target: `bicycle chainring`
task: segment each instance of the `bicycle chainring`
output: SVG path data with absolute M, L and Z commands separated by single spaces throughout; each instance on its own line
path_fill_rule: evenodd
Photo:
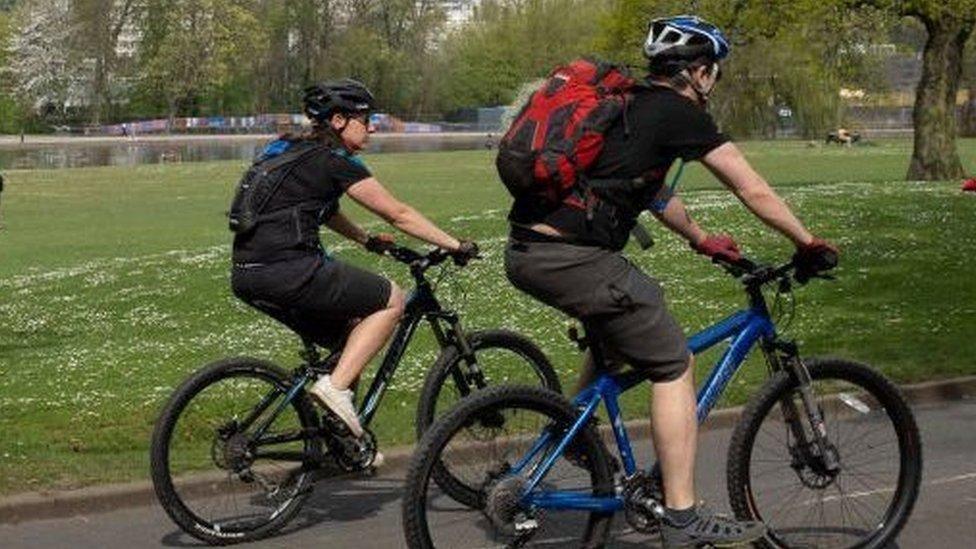
M 658 535 L 660 531 L 660 519 L 664 512 L 663 501 L 663 495 L 659 479 L 643 471 L 639 471 L 629 479 L 625 479 L 624 490 L 625 517 L 629 525 L 642 534 Z
M 325 440 L 327 447 L 335 462 L 345 472 L 367 471 L 375 461 L 378 449 L 375 436 L 369 429 L 365 429 L 362 437 L 356 438 L 345 428 L 340 432 L 333 430 L 326 430 Z

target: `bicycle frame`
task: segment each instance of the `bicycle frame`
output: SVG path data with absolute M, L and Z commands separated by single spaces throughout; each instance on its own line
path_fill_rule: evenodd
M 471 351 L 462 330 L 460 320 L 455 312 L 443 309 L 437 300 L 429 283 L 423 280 L 409 295 L 406 302 L 404 315 L 380 366 L 368 389 L 359 412 L 360 423 L 365 426 L 371 422 L 385 393 L 416 330 L 422 320 L 426 319 L 430 324 L 436 340 L 441 349 L 455 342 L 466 357 Z M 440 322 L 445 322 L 449 329 L 445 330 Z
M 547 431 L 540 436 L 527 454 L 513 467 L 512 474 L 524 474 L 528 480 L 523 491 L 523 502 L 528 508 L 612 512 L 623 510 L 625 501 L 621 495 L 599 497 L 572 491 L 534 491 L 573 439 L 588 423 L 602 401 L 606 407 L 626 477 L 630 477 L 638 471 L 620 411 L 619 395 L 644 381 L 646 377 L 637 371 L 622 374 L 602 375 L 574 399 L 574 406 L 583 410 L 569 430 L 560 438 L 553 451 L 540 456 L 551 444 L 554 434 Z M 740 311 L 692 336 L 689 341 L 689 349 L 693 354 L 697 354 L 731 337 L 731 343 L 700 388 L 697 395 L 697 418 L 700 424 L 705 420 L 729 382 L 741 366 L 754 345 L 761 340 L 768 343 L 776 339 L 775 327 L 763 300 L 757 292 L 749 309 Z
M 430 282 L 426 280 L 421 270 L 411 270 L 417 285 L 406 300 L 404 316 L 399 324 L 382 362 L 363 399 L 359 412 L 360 423 L 365 427 L 371 422 L 411 340 L 421 322 L 426 319 L 430 324 L 438 345 L 442 348 L 453 344 L 457 345 L 462 355 L 469 364 L 473 364 L 473 352 L 463 331 L 459 317 L 454 311 L 444 309 L 436 297 Z M 306 355 L 307 364 L 297 370 L 289 388 L 277 388 L 266 396 L 244 423 L 245 426 L 258 418 L 280 393 L 286 393 L 285 397 L 255 431 L 252 439 L 256 445 L 261 446 L 301 440 L 319 434 L 299 432 L 265 438 L 265 433 L 279 415 L 292 401 L 311 378 L 318 373 L 312 368 L 320 362 L 314 349 L 307 344 Z M 469 382 L 462 374 L 455 372 L 455 381 L 464 397 L 470 390 Z M 334 353 L 320 363 L 332 363 Z M 296 459 L 301 460 L 302 455 L 296 454 Z M 441 323 L 447 323 L 447 330 Z

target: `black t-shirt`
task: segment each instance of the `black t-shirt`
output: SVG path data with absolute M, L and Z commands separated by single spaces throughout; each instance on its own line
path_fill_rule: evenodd
M 319 236 L 319 226 L 337 211 L 340 198 L 350 186 L 372 176 L 362 161 L 340 149 L 331 149 L 323 145 L 303 143 L 295 143 L 279 140 L 268 145 L 258 162 L 285 152 L 295 147 L 314 147 L 314 151 L 300 160 L 267 203 L 261 214 L 269 219 L 258 224 L 253 231 L 244 235 L 236 235 L 234 242 L 234 259 L 238 262 L 268 262 L 310 255 L 321 255 L 323 250 Z
M 321 145 L 316 154 L 305 160 L 293 170 L 290 177 L 283 182 L 266 207 L 265 212 L 272 212 L 282 208 L 292 207 L 303 203 L 310 204 L 314 203 L 327 210 L 333 207 L 350 186 L 371 176 L 370 171 L 359 158 L 351 155 L 340 149 L 330 149 Z M 275 141 L 269 147 L 283 141 Z M 300 146 L 292 143 L 291 147 Z
M 597 204 L 590 222 L 585 211 L 565 205 L 543 211 L 530 201 L 516 200 L 509 217 L 510 221 L 521 224 L 545 223 L 573 236 L 573 241 L 617 250 L 623 248 L 639 214 L 652 206 L 653 200 L 664 184 L 667 172 L 678 157 L 687 162 L 697 160 L 729 140 L 717 127 L 710 114 L 688 98 L 667 87 L 653 85 L 637 88 L 627 103 L 625 113 L 607 130 L 602 151 L 585 176 L 591 180 L 629 180 L 643 176 L 646 183 L 642 188 L 609 192 Z

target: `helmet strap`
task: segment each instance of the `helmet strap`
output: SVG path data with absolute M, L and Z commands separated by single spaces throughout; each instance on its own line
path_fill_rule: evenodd
M 686 78 L 690 86 L 699 98 L 699 102 L 703 107 L 707 106 L 712 92 L 717 82 L 717 75 L 719 68 L 718 63 L 712 64 L 711 75 L 713 79 L 712 85 L 706 90 L 696 82 L 689 69 L 685 68 L 682 73 Z

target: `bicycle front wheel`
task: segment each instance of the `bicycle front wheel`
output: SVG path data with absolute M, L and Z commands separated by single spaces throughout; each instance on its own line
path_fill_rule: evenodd
M 412 549 L 500 546 L 601 547 L 608 537 L 612 513 L 580 511 L 542 512 L 522 507 L 521 496 L 528 474 L 552 451 L 560 438 L 572 425 L 578 412 L 560 395 L 539 388 L 501 385 L 480 391 L 437 420 L 418 445 L 407 474 L 402 510 L 407 544 Z M 560 456 L 536 489 L 599 496 L 612 496 L 614 492 L 613 477 L 607 455 L 595 429 L 591 425 L 584 428 L 573 442 L 577 458 L 572 461 Z M 432 481 L 435 465 L 441 465 L 469 486 L 478 486 L 474 508 L 460 504 Z M 546 439 L 540 439 L 543 433 L 550 433 Z
M 223 545 L 254 540 L 270 535 L 284 526 L 300 508 L 310 493 L 313 469 L 321 448 L 319 440 L 308 435 L 317 431 L 318 419 L 303 392 L 286 405 L 284 397 L 292 384 L 288 374 L 273 364 L 255 359 L 235 358 L 217 362 L 200 370 L 179 387 L 164 408 L 155 426 L 151 447 L 151 473 L 157 497 L 168 515 L 187 533 L 212 545 Z
M 805 547 L 832 548 L 883 548 L 903 527 L 917 498 L 922 472 L 921 442 L 913 414 L 897 388 L 879 373 L 862 364 L 838 359 L 806 360 L 812 381 L 811 388 L 824 421 L 826 457 L 815 442 L 796 378 L 781 371 L 771 378 L 746 408 L 734 432 L 728 454 L 728 486 L 730 501 L 738 519 L 764 521 L 770 530 L 761 545 L 770 548 Z

